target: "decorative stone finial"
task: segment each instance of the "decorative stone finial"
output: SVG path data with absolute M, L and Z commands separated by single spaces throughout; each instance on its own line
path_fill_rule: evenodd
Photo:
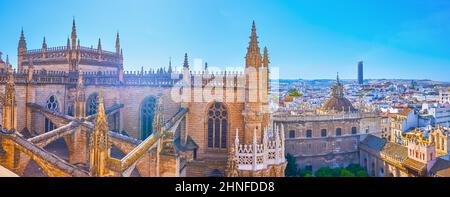
M 246 61 L 246 67 L 260 67 L 262 62 L 262 59 L 258 42 L 258 37 L 256 31 L 256 26 L 254 21 L 253 20 L 251 34 L 250 38 L 249 47 L 247 48 Z
M 189 54 L 185 53 L 184 60 L 183 68 L 184 67 L 185 68 L 189 68 L 188 55 Z

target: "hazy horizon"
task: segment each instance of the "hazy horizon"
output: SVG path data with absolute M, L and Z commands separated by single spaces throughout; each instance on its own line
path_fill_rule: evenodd
M 429 81 L 446 83 L 450 83 L 450 81 L 444 81 L 428 79 L 422 79 L 404 78 L 367 78 L 369 79 L 364 79 L 364 81 L 369 80 L 399 80 L 406 81 L 410 80 L 417 81 Z M 315 80 L 328 80 L 332 81 L 337 79 L 335 78 L 280 78 L 280 80 L 306 80 L 310 81 Z M 345 81 L 357 81 L 357 79 L 344 78 L 340 78 L 340 80 Z

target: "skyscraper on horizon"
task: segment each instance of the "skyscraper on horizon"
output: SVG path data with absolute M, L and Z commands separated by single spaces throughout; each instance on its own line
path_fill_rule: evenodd
M 358 84 L 362 85 L 364 83 L 363 74 L 363 61 L 359 61 L 358 64 L 357 71 L 358 69 Z

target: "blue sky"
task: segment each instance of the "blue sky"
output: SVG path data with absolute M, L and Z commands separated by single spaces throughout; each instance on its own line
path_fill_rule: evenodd
M 31 1 L 19 0 L 0 0 L 2 10 L 0 14 L 0 51 L 9 54 L 11 61 L 16 62 L 17 45 L 21 27 L 24 28 L 29 49 L 40 48 L 44 35 L 49 46 L 65 45 L 67 38 L 70 34 L 72 17 L 76 18 L 78 35 L 83 46 L 96 46 L 98 38 L 102 38 L 103 49 L 114 51 L 115 33 L 120 31 L 122 45 L 124 52 L 126 68 L 138 70 L 141 66 L 148 67 L 167 66 L 170 56 L 174 65 L 182 65 L 184 52 L 188 52 L 192 60 L 196 58 L 205 60 L 212 66 L 221 68 L 241 66 L 243 64 L 252 20 L 256 22 L 261 47 L 268 46 L 272 65 L 280 68 L 281 78 L 292 78 L 317 79 L 334 78 L 338 71 L 342 78 L 351 79 L 356 78 L 356 63 L 362 59 L 365 63 L 365 78 L 390 78 L 427 79 L 450 81 L 450 0 L 336 0 L 332 1 L 318 0 L 143 0 L 95 0 L 62 1 L 50 0 Z

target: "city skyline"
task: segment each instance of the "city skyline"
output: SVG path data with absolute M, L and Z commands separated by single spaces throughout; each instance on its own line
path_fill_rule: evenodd
M 242 66 L 249 32 L 248 26 L 255 19 L 258 32 L 265 32 L 259 40 L 262 47 L 267 45 L 273 67 L 280 67 L 280 79 L 333 79 L 338 71 L 342 79 L 357 79 L 357 61 L 364 61 L 364 79 L 427 79 L 439 81 L 450 81 L 445 74 L 449 72 L 450 58 L 450 39 L 445 37 L 450 31 L 450 26 L 444 23 L 450 19 L 450 3 L 443 1 L 435 1 L 428 3 L 413 1 L 381 2 L 377 1 L 360 3 L 355 1 L 346 3 L 325 1 L 327 6 L 321 7 L 320 3 L 288 1 L 280 5 L 273 1 L 261 4 L 256 1 L 246 1 L 237 9 L 234 2 L 220 1 L 211 2 L 198 0 L 189 2 L 171 1 L 135 1 L 125 4 L 116 0 L 107 4 L 103 1 L 74 4 L 66 2 L 57 4 L 49 3 L 31 3 L 24 1 L 2 2 L 7 9 L 0 13 L 1 28 L 0 47 L 4 60 L 7 53 L 12 64 L 17 65 L 17 45 L 21 28 L 24 28 L 28 49 L 40 48 L 44 35 L 49 46 L 63 46 L 70 33 L 72 18 L 76 18 L 79 37 L 82 45 L 96 47 L 99 36 L 104 49 L 113 51 L 116 32 L 119 31 L 124 52 L 124 62 L 126 69 L 139 70 L 141 66 L 154 68 L 167 65 L 171 56 L 173 65 L 181 66 L 186 51 L 194 63 L 194 58 L 206 60 L 211 67 L 217 66 L 221 68 Z

